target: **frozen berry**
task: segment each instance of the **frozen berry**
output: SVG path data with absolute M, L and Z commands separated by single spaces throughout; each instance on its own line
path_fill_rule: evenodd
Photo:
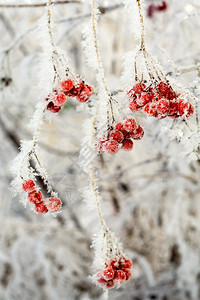
M 28 194 L 28 198 L 29 202 L 36 204 L 37 204 L 41 203 L 42 199 L 42 195 L 41 191 L 33 190 L 35 191 L 33 191 Z
M 138 83 L 134 86 L 134 90 L 135 94 L 139 94 L 140 95 L 142 93 L 146 86 L 144 84 Z
M 112 289 L 114 286 L 114 281 L 112 280 L 108 281 L 107 280 L 106 287 L 108 289 Z
M 119 131 L 123 131 L 124 129 L 124 127 L 122 123 L 118 123 L 115 125 L 115 129 Z
M 109 140 L 105 145 L 106 151 L 108 154 L 114 154 L 118 152 L 119 148 L 119 143 L 117 141 L 113 140 Z
M 53 102 L 49 102 L 47 106 L 47 110 L 49 110 L 54 113 L 56 113 L 60 111 L 61 110 L 61 106 L 55 106 Z
M 53 102 L 55 106 L 61 106 L 67 101 L 67 97 L 66 96 L 64 93 L 59 93 L 59 94 L 53 97 L 52 102 Z
M 100 277 L 97 281 L 98 283 L 102 285 L 106 285 L 107 281 L 102 277 Z
M 132 150 L 133 146 L 133 141 L 130 139 L 125 139 L 122 144 L 122 149 L 128 151 Z
M 161 81 L 158 85 L 158 88 L 161 94 L 166 97 L 168 94 L 170 90 L 170 89 L 169 85 L 164 82 Z
M 90 86 L 88 85 L 84 85 L 80 93 L 80 94 L 77 95 L 77 100 L 80 102 L 85 102 L 89 100 L 90 96 L 94 93 L 94 89 Z
M 129 132 L 134 132 L 132 131 L 136 130 L 137 126 L 137 124 L 135 120 L 133 119 L 129 119 L 125 121 L 124 125 L 124 129 Z
M 123 133 L 122 132 L 118 130 L 114 130 L 111 134 L 111 137 L 119 143 L 121 143 L 123 141 L 124 137 Z
M 137 129 L 131 134 L 131 137 L 135 140 L 139 140 L 144 136 L 144 132 L 143 128 L 139 125 Z
M 125 272 L 126 277 L 126 281 L 128 281 L 131 277 L 131 272 L 129 268 L 125 269 L 123 269 L 124 274 Z
M 125 272 L 124 272 L 121 270 L 117 270 L 115 273 L 114 281 L 116 281 L 120 283 L 124 282 L 126 280 L 126 276 Z
M 122 263 L 121 261 L 121 265 L 124 267 L 122 268 L 129 269 L 132 267 L 132 263 L 129 259 L 125 259 Z
M 127 92 L 127 97 L 130 101 L 131 100 L 136 97 L 134 95 L 134 90 L 132 89 L 128 91 Z
M 154 116 L 155 115 L 157 111 L 156 108 L 156 104 L 154 103 L 147 103 L 144 107 L 144 112 L 150 116 Z
M 38 213 L 42 214 L 43 213 L 47 213 L 48 211 L 48 209 L 43 200 L 42 202 L 41 202 L 37 204 L 35 204 L 35 211 Z
M 74 85 L 72 80 L 70 79 L 65 80 L 67 81 L 61 82 L 61 87 L 64 92 L 68 92 L 73 89 Z
M 106 280 L 110 280 L 114 278 L 114 271 L 112 267 L 108 267 L 104 269 L 102 273 L 103 278 Z
M 159 11 L 163 11 L 167 9 L 168 7 L 166 1 L 162 1 L 162 4 L 159 5 L 155 8 Z
M 143 106 L 149 102 L 150 100 L 151 102 L 151 95 L 150 94 L 146 92 L 142 92 L 140 97 L 138 99 L 137 103 L 142 106 Z
M 60 199 L 55 197 L 52 197 L 49 199 L 49 203 L 46 203 L 46 205 L 49 211 L 53 212 L 58 211 L 61 209 L 62 205 L 62 203 Z
M 169 110 L 170 105 L 168 100 L 164 99 L 162 99 L 158 101 L 157 104 L 156 108 L 158 113 L 160 114 L 164 114 L 168 112 Z
M 30 179 L 31 180 L 28 180 L 24 181 L 22 185 L 22 189 L 26 192 L 32 192 L 35 188 L 35 182 L 34 181 Z
M 140 107 L 137 102 L 136 100 L 132 100 L 129 104 L 129 109 L 133 112 L 134 112 L 138 111 Z

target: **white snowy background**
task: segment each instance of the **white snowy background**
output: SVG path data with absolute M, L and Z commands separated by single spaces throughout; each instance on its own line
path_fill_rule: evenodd
M 109 291 L 109 300 L 145 300 L 149 299 L 172 300 L 200 299 L 200 159 L 199 155 L 200 129 L 199 123 L 200 75 L 200 0 L 167 0 L 169 7 L 165 12 L 156 12 L 152 18 L 146 18 L 146 36 L 149 48 L 163 66 L 167 74 L 180 83 L 197 98 L 190 101 L 195 106 L 195 114 L 186 122 L 174 122 L 167 119 L 159 121 L 136 112 L 135 118 L 144 126 L 145 136 L 141 141 L 136 142 L 131 152 L 120 152 L 114 156 L 102 155 L 98 157 L 99 190 L 102 197 L 102 206 L 106 222 L 120 239 L 128 256 L 133 262 L 132 279 L 117 289 Z M 41 133 L 39 141 L 41 159 L 49 174 L 50 180 L 64 203 L 62 211 L 56 218 L 51 215 L 38 215 L 21 205 L 19 197 L 12 198 L 10 183 L 14 176 L 10 171 L 11 161 L 16 157 L 21 140 L 30 140 L 32 133 L 27 126 L 45 89 L 45 78 L 49 76 L 45 61 L 41 62 L 41 54 L 42 40 L 40 19 L 46 11 L 44 6 L 37 7 L 33 5 L 44 1 L 0 0 L 0 192 L 0 300 L 81 300 L 102 299 L 102 290 L 95 286 L 87 277 L 93 273 L 92 264 L 94 254 L 90 246 L 93 235 L 98 232 L 98 222 L 95 214 L 90 211 L 83 200 L 82 193 L 88 183 L 88 176 L 80 166 L 84 164 L 79 156 L 83 137 L 88 134 L 82 124 L 89 115 L 84 105 L 70 99 L 59 114 L 47 115 Z M 100 49 L 106 78 L 112 92 L 124 87 L 120 76 L 124 70 L 124 56 L 130 51 L 135 51 L 138 42 L 135 33 L 139 30 L 137 22 L 131 22 L 133 33 L 130 29 L 130 14 L 123 6 L 126 1 L 112 0 L 98 1 L 101 13 L 98 25 Z M 54 4 L 52 9 L 55 23 L 55 42 L 66 54 L 70 59 L 74 69 L 96 88 L 96 73 L 87 65 L 82 45 L 83 30 L 89 20 L 90 12 L 87 0 L 76 3 Z M 124 106 L 128 104 L 124 92 L 119 97 Z M 145 11 L 150 4 L 163 2 L 145 0 Z M 31 7 L 19 7 L 20 4 L 31 4 Z M 19 5 L 14 8 L 5 6 L 9 4 Z M 96 98 L 95 93 L 91 99 L 91 104 Z

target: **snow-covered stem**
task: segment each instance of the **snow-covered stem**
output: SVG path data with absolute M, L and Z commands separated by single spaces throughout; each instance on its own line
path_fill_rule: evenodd
M 145 49 L 145 33 L 144 24 L 144 20 L 141 7 L 141 2 L 140 0 L 136 0 L 137 2 L 138 7 L 139 11 L 140 20 L 141 30 L 141 49 Z

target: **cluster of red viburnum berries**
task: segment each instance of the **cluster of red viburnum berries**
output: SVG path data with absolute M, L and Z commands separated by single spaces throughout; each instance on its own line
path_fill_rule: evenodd
M 128 281 L 131 277 L 131 272 L 130 270 L 132 266 L 132 262 L 129 259 L 123 258 L 118 261 L 115 260 L 111 260 L 107 265 L 103 271 L 97 273 L 96 276 L 97 282 L 101 287 L 109 289 L 113 288 L 116 284 L 118 288 L 118 286 L 125 281 Z
M 114 128 L 111 128 L 107 136 L 100 139 L 100 140 L 96 146 L 99 153 L 101 153 L 105 152 L 109 154 L 113 154 L 117 153 L 120 148 L 120 143 L 121 145 L 121 149 L 128 151 L 132 150 L 133 146 L 133 142 L 132 139 L 136 140 L 140 140 L 143 137 L 144 133 L 143 128 L 139 125 L 138 125 L 134 119 L 129 119 L 122 123 L 117 123 Z
M 28 198 L 29 202 L 35 205 L 35 211 L 38 213 L 47 213 L 48 211 L 53 212 L 59 211 L 61 209 L 62 205 L 62 203 L 60 199 L 55 197 L 52 197 L 47 200 L 44 201 L 43 198 L 41 191 L 38 190 L 37 191 L 35 182 L 32 180 L 30 179 L 23 182 L 22 187 L 23 190 L 28 193 Z
M 147 16 L 151 18 L 152 18 L 155 12 L 158 12 L 167 10 L 168 6 L 166 2 L 167 1 L 162 1 L 162 3 L 158 5 L 156 5 L 153 3 L 148 6 L 147 12 Z
M 47 101 L 51 100 L 50 101 L 47 106 L 47 109 L 54 113 L 56 113 L 60 111 L 62 106 L 64 105 L 67 100 L 67 96 L 72 97 L 76 97 L 76 99 L 80 102 L 84 102 L 88 101 L 91 96 L 94 92 L 94 88 L 90 86 L 81 81 L 78 84 L 74 82 L 73 81 L 72 79 L 68 79 L 60 83 L 60 88 L 54 90 L 53 94 L 49 95 L 45 100 Z
M 157 117 L 155 118 L 162 119 L 168 116 L 169 117 L 175 119 L 182 116 L 189 117 L 193 114 L 194 110 L 192 105 L 183 98 L 181 94 L 176 95 L 171 86 L 161 80 L 153 89 L 151 86 L 146 87 L 145 83 L 137 83 L 131 90 L 126 93 L 130 101 L 129 107 L 132 112 L 135 112 L 139 110 L 143 110 L 147 115 Z

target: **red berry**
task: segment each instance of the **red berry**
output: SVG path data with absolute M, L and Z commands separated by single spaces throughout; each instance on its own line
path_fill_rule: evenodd
M 42 213 L 47 213 L 48 211 L 48 209 L 44 202 L 44 201 L 41 202 L 35 205 L 35 210 L 36 212 L 41 214 Z
M 146 92 L 142 92 L 140 97 L 137 102 L 140 106 L 144 106 L 146 104 L 150 101 L 151 101 L 151 95 L 150 94 Z
M 134 90 L 132 89 L 128 91 L 127 92 L 127 96 L 129 100 L 130 100 L 134 99 L 135 95 L 134 97 Z
M 24 181 L 22 185 L 22 189 L 26 192 L 31 192 L 35 189 L 35 185 L 36 186 L 34 181 L 30 179 L 31 180 L 28 180 Z
M 122 149 L 128 151 L 132 150 L 133 146 L 133 141 L 130 139 L 125 139 L 122 144 Z
M 129 104 L 129 109 L 133 112 L 134 112 L 138 111 L 140 107 L 136 101 L 137 100 L 132 100 Z
M 166 97 L 168 94 L 170 90 L 170 86 L 167 84 L 161 81 L 158 85 L 158 88 L 161 94 Z
M 53 97 L 52 102 L 53 102 L 55 106 L 61 106 L 67 101 L 67 97 L 66 96 L 64 93 L 59 93 L 59 94 Z
M 169 100 L 174 100 L 172 99 L 176 98 L 176 96 L 174 92 L 172 91 L 174 90 L 170 90 L 167 96 L 168 101 Z
M 171 116 L 175 115 L 176 113 L 177 115 L 178 110 L 178 106 L 176 102 L 174 102 L 170 101 L 170 106 L 168 115 Z
M 114 277 L 114 271 L 112 267 L 108 267 L 104 269 L 102 273 L 103 278 L 108 281 L 109 280 L 113 279 Z
M 127 268 L 123 269 L 123 271 L 126 275 L 126 281 L 128 281 L 131 277 L 131 272 L 129 268 L 125 269 Z
M 144 136 L 144 132 L 143 128 L 139 125 L 137 129 L 131 134 L 131 138 L 133 138 L 135 140 L 139 140 Z
M 64 92 L 68 92 L 73 89 L 74 85 L 72 80 L 70 79 L 65 80 L 67 81 L 61 82 L 61 87 Z
M 108 281 L 107 280 L 106 287 L 106 288 L 111 289 L 114 287 L 114 281 L 112 280 Z
M 28 194 L 28 198 L 29 202 L 36 204 L 37 204 L 41 203 L 42 199 L 42 193 L 39 191 L 35 190 L 33 191 Z
M 124 129 L 127 131 L 132 133 L 135 129 L 136 131 L 137 125 L 137 124 L 135 120 L 133 119 L 129 119 L 125 121 L 124 125 Z
M 159 11 L 163 11 L 167 9 L 168 7 L 167 3 L 165 2 L 167 1 L 162 1 L 162 4 L 157 6 L 156 9 Z
M 108 154 L 114 154 L 118 152 L 119 148 L 119 143 L 117 141 L 113 140 L 109 140 L 105 145 L 106 151 Z
M 168 100 L 164 99 L 162 99 L 157 102 L 157 106 L 156 109 L 157 107 L 157 112 L 160 114 L 164 114 L 168 112 L 169 110 L 170 105 Z
M 144 112 L 150 116 L 154 116 L 155 115 L 157 111 L 156 108 L 156 104 L 154 103 L 147 103 L 144 107 Z
M 80 93 L 80 94 L 77 95 L 77 100 L 80 102 L 84 102 L 88 101 L 90 97 L 94 92 L 94 91 L 93 87 L 92 87 L 88 85 L 84 85 Z
M 116 281 L 120 283 L 124 282 L 126 280 L 126 276 L 125 272 L 124 272 L 121 270 L 117 270 L 115 273 L 114 281 Z
M 141 95 L 140 94 L 142 93 L 146 86 L 144 84 L 138 83 L 134 86 L 134 90 L 135 94 Z
M 106 285 L 107 281 L 102 277 L 98 279 L 97 282 L 102 285 Z
M 118 123 L 115 125 L 115 129 L 119 131 L 123 131 L 124 129 L 124 127 L 122 123 Z
M 132 263 L 129 259 L 125 259 L 125 260 L 121 262 L 121 265 L 124 267 L 122 268 L 129 269 L 132 267 Z
M 47 110 L 50 110 L 52 113 L 56 113 L 60 111 L 61 110 L 61 106 L 55 106 L 53 102 L 49 102 L 47 106 Z
M 121 143 L 123 141 L 124 137 L 123 133 L 122 132 L 118 130 L 114 130 L 111 134 L 111 137 L 119 143 Z
M 108 266 L 113 268 L 115 270 L 118 265 L 117 261 L 115 260 L 111 260 L 108 265 Z
M 58 211 L 61 209 L 62 205 L 62 203 L 60 199 L 55 197 L 52 197 L 49 199 L 49 203 L 46 203 L 46 205 L 49 211 L 53 212 Z
M 151 18 L 152 18 L 154 13 L 156 9 L 156 8 L 154 4 L 150 4 L 147 10 L 147 16 Z

